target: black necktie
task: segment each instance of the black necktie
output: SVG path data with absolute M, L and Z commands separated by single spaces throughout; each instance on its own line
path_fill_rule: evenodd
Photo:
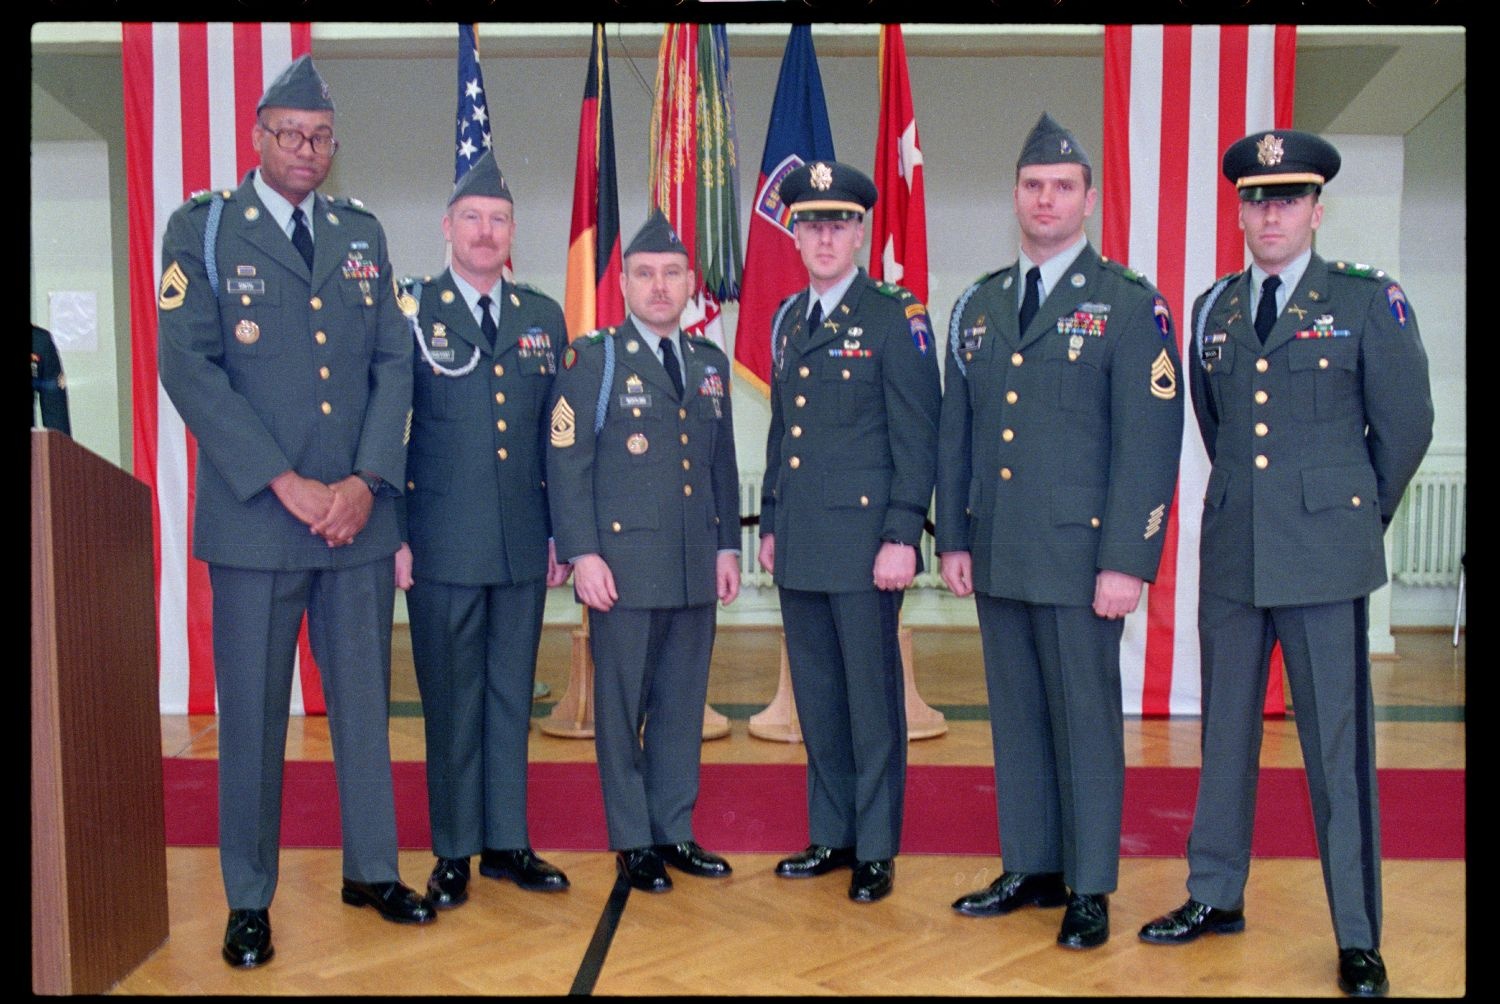
M 312 269 L 314 257 L 314 250 L 313 241 L 303 213 L 300 207 L 294 207 L 292 218 L 294 226 L 291 240 L 310 270 Z
M 1019 329 L 1022 334 L 1026 332 L 1031 322 L 1037 314 L 1039 307 L 1040 270 L 1038 266 L 1033 266 L 1026 275 L 1026 288 L 1021 306 L 1019 318 Z
M 490 312 L 492 301 L 488 295 L 482 295 L 477 302 L 481 312 L 480 325 L 481 331 L 485 336 L 490 353 L 494 353 L 497 335 L 497 327 Z
M 663 365 L 678 397 L 682 397 L 684 390 L 683 379 L 677 356 L 670 338 L 663 337 L 660 341 Z
M 1254 328 L 1263 346 L 1278 317 L 1276 302 L 1276 291 L 1281 284 L 1280 277 L 1272 275 L 1264 280 L 1255 317 Z
M 820 300 L 815 299 L 807 321 L 807 327 L 810 334 L 814 331 L 822 324 L 823 314 Z

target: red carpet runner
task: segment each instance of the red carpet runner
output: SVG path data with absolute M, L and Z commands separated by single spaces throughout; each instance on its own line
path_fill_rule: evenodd
M 785 853 L 802 848 L 807 842 L 805 766 L 798 764 L 704 764 L 694 821 L 697 840 L 722 853 Z M 999 853 L 993 775 L 989 766 L 908 766 L 903 853 L 995 855 Z M 1454 770 L 1381 769 L 1379 773 L 1383 856 L 1393 859 L 1462 859 L 1465 855 L 1465 772 Z M 530 830 L 534 847 L 545 850 L 606 850 L 607 840 L 596 765 L 589 762 L 530 764 Z M 1121 851 L 1124 856 L 1184 856 L 1195 803 L 1197 768 L 1143 767 L 1127 769 Z M 1253 852 L 1262 857 L 1317 857 L 1306 778 L 1300 769 L 1266 768 L 1261 770 Z M 285 847 L 338 847 L 340 839 L 336 789 L 331 762 L 290 761 L 286 764 L 282 840 Z M 163 758 L 168 845 L 215 845 L 217 841 L 217 761 Z M 399 838 L 402 849 L 425 849 L 430 846 L 423 763 L 398 761 L 394 766 Z

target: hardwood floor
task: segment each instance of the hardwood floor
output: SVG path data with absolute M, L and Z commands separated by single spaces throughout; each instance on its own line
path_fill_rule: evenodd
M 846 898 L 847 872 L 796 883 L 774 878 L 772 855 L 734 855 L 734 876 L 718 882 L 677 875 L 669 895 L 630 894 L 592 991 L 612 995 L 991 995 L 1335 996 L 1335 947 L 1316 859 L 1257 859 L 1247 892 L 1247 931 L 1179 947 L 1149 946 L 1135 939 L 1136 928 L 1185 899 L 1186 862 L 1180 858 L 1125 858 L 1111 906 L 1113 938 L 1097 951 L 1069 952 L 1053 943 L 1062 911 L 1026 909 L 1004 918 L 975 920 L 951 912 L 950 900 L 993 879 L 1000 862 L 988 857 L 906 854 L 898 859 L 896 891 L 880 904 L 855 905 Z M 469 903 L 421 929 L 399 927 L 339 903 L 339 852 L 285 848 L 272 920 L 278 956 L 256 971 L 233 971 L 218 958 L 226 913 L 215 848 L 168 848 L 170 941 L 113 989 L 122 994 L 482 994 L 563 995 L 572 989 L 616 879 L 612 854 L 542 850 L 571 876 L 573 888 L 562 895 L 533 894 L 476 875 Z M 1397 634 L 1397 658 L 1374 663 L 1379 766 L 1465 769 L 1465 647 L 1439 632 Z M 1386 961 L 1398 996 L 1454 996 L 1466 993 L 1466 861 L 1388 860 L 1383 864 Z M 913 764 L 990 764 L 991 752 L 977 637 L 971 630 L 918 630 L 913 643 L 919 690 L 930 705 L 950 712 L 948 734 L 910 746 Z M 803 763 L 803 747 L 750 738 L 744 718 L 774 695 L 777 632 L 743 627 L 719 631 L 709 701 L 731 717 L 731 736 L 703 744 L 704 762 Z M 1126 761 L 1133 766 L 1195 766 L 1198 762 L 1198 721 L 1181 719 L 1126 721 Z M 423 758 L 422 723 L 405 632 L 398 629 L 394 646 L 392 748 L 397 760 Z M 217 740 L 214 716 L 162 716 L 163 754 L 170 757 L 215 757 Z M 570 640 L 563 628 L 546 629 L 537 673 L 556 701 L 566 686 Z M 292 719 L 287 757 L 320 760 L 330 755 L 325 719 Z M 1298 767 L 1301 761 L 1293 721 L 1267 721 L 1262 765 Z M 550 737 L 532 728 L 530 746 L 533 761 L 591 760 L 592 742 Z M 401 853 L 401 874 L 414 887 L 424 883 L 432 856 L 414 849 Z

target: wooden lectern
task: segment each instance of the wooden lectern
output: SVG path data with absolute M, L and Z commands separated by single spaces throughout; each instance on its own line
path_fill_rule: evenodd
M 164 942 L 168 935 L 167 891 L 150 490 L 145 485 L 54 430 L 31 431 L 31 640 L 32 990 L 39 994 L 96 994 L 108 990 Z

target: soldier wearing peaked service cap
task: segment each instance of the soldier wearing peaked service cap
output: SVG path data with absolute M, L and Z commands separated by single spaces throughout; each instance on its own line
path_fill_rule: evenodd
M 940 385 L 927 308 L 902 287 L 874 281 L 855 261 L 864 240 L 863 214 L 876 203 L 877 189 L 860 171 L 840 163 L 816 160 L 791 171 L 780 185 L 809 284 L 783 302 L 772 323 L 772 408 L 762 500 L 759 561 L 777 583 L 794 695 L 808 757 L 809 847 L 777 864 L 777 876 L 800 879 L 852 867 L 848 896 L 858 903 L 880 900 L 892 891 L 903 817 L 907 732 L 898 622 L 902 593 L 920 568 L 918 549 L 933 486 Z
M 208 563 L 213 596 L 213 647 L 220 727 L 220 858 L 230 913 L 222 954 L 235 967 L 253 967 L 273 958 L 268 909 L 277 885 L 284 748 L 298 631 L 305 612 L 333 727 L 343 840 L 343 900 L 400 923 L 423 923 L 434 918 L 432 904 L 400 882 L 388 735 L 388 704 L 397 520 L 394 502 L 405 479 L 403 433 L 411 397 L 410 334 L 396 305 L 385 234 L 374 216 L 355 201 L 319 193 L 337 149 L 332 100 L 311 59 L 303 56 L 266 89 L 250 134 L 259 160 L 237 189 L 197 195 L 171 215 L 163 241 L 159 307 L 160 381 L 198 442 L 193 554 Z
M 566 581 L 571 566 L 557 560 L 550 536 L 545 467 L 548 398 L 567 335 L 562 310 L 553 298 L 504 276 L 516 230 L 514 203 L 492 149 L 480 156 L 454 187 L 441 223 L 452 250 L 452 266 L 431 280 L 404 280 L 402 298 L 415 342 L 409 349 L 414 384 L 401 549 L 396 554 L 397 585 L 406 589 L 414 663 L 422 699 L 434 865 L 426 890 L 437 909 L 454 908 L 467 900 L 472 856 L 478 853 L 481 876 L 509 879 L 527 891 L 550 892 L 569 888 L 567 876 L 532 851 L 527 824 L 527 742 L 546 589 Z
M 730 362 L 714 342 L 684 334 L 679 321 L 695 286 L 686 248 L 659 209 L 655 210 L 624 251 L 622 286 L 628 315 L 623 325 L 583 336 L 566 350 L 554 391 L 548 467 L 552 518 L 559 556 L 573 562 L 576 597 L 588 607 L 594 678 L 595 740 L 610 846 L 618 852 L 618 869 L 632 888 L 661 893 L 673 887 L 664 865 L 705 878 L 727 877 L 731 865 L 693 840 L 692 813 L 697 797 L 704 709 L 715 628 L 715 601 L 731 604 L 739 592 L 739 491 L 730 400 Z
M 1017 163 L 1013 202 L 1021 234 L 1020 261 L 982 278 L 961 295 L 951 315 L 939 449 L 936 528 L 942 576 L 956 596 L 976 596 L 990 709 L 1004 873 L 986 888 L 960 898 L 952 907 L 969 916 L 997 916 L 1024 906 L 1067 907 L 1057 941 L 1068 948 L 1092 948 L 1108 940 L 1108 894 L 1117 887 L 1124 776 L 1123 724 L 1119 654 L 1124 622 L 1156 575 L 1176 479 L 1182 422 L 1176 339 L 1166 302 L 1141 275 L 1094 252 L 1083 228 L 1097 201 L 1088 156 L 1070 132 L 1044 113 L 1024 142 Z
M 1252 261 L 1248 269 L 1224 277 L 1196 300 L 1190 354 L 1194 411 L 1212 467 L 1205 494 L 1200 550 L 1199 628 L 1203 679 L 1203 768 L 1189 848 L 1188 902 L 1140 929 L 1143 941 L 1172 944 L 1243 929 L 1265 690 L 1272 646 L 1281 642 L 1307 771 L 1325 883 L 1339 953 L 1338 986 L 1353 996 L 1383 995 L 1390 985 L 1379 950 L 1382 924 L 1378 798 L 1367 618 L 1368 595 L 1386 581 L 1383 535 L 1430 441 L 1433 417 L 1427 362 L 1412 311 L 1400 286 L 1379 268 L 1320 258 L 1312 246 L 1325 209 L 1318 196 L 1340 167 L 1338 150 L 1315 134 L 1279 129 L 1249 134 L 1226 149 L 1221 168 L 1240 195 L 1239 220 Z

